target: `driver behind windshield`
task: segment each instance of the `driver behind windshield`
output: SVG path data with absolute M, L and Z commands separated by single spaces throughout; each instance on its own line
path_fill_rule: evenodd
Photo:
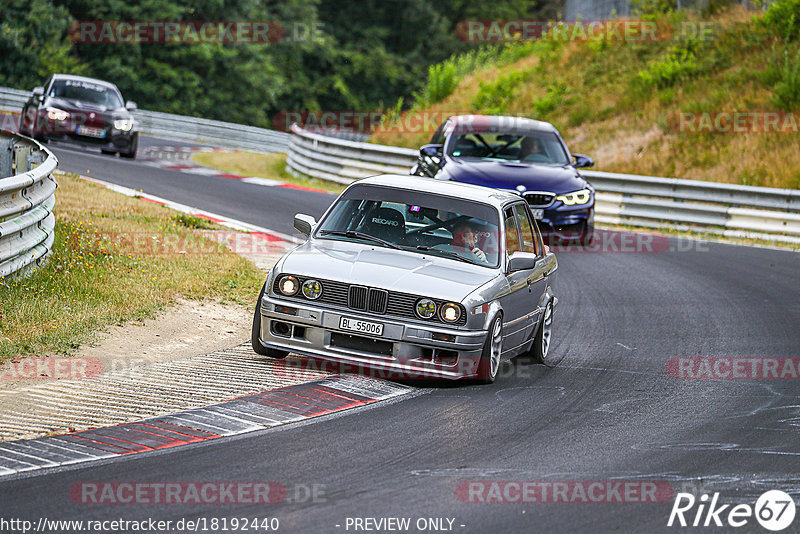
M 483 263 L 488 263 L 486 253 L 478 247 L 478 232 L 474 225 L 467 220 L 456 223 L 452 231 L 452 240 L 450 245 L 438 245 L 434 247 L 443 250 L 447 250 L 457 253 L 463 257 L 472 260 L 477 260 Z

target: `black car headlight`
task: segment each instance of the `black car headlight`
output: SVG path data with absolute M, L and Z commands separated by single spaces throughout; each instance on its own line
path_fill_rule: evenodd
M 59 121 L 63 121 L 69 118 L 69 113 L 63 110 L 57 108 L 49 107 L 45 110 L 47 111 L 47 115 L 49 119 Z
M 130 119 L 116 119 L 113 124 L 115 129 L 126 132 L 131 130 L 134 122 Z
M 316 280 L 310 279 L 303 282 L 302 287 L 302 292 L 305 297 L 311 300 L 315 300 L 319 298 L 322 294 L 323 289 L 321 283 Z
M 570 206 L 575 205 L 581 205 L 585 204 L 589 202 L 591 198 L 591 189 L 583 189 L 581 190 L 572 192 L 557 196 L 556 199 L 561 201 L 566 205 Z
M 437 306 L 433 300 L 428 298 L 424 298 L 417 301 L 415 307 L 415 311 L 417 315 L 421 318 L 425 319 L 429 319 L 435 315 L 437 310 Z
M 445 304 L 440 307 L 439 312 L 439 317 L 445 322 L 449 323 L 453 323 L 457 322 L 460 318 L 462 313 L 461 307 L 457 304 L 451 302 Z
M 278 286 L 281 293 L 287 296 L 291 296 L 296 295 L 300 288 L 299 282 L 296 277 L 290 275 L 286 275 L 280 278 Z

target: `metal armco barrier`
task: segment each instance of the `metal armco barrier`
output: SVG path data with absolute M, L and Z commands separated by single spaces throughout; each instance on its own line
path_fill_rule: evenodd
M 265 152 L 285 152 L 288 146 L 289 133 L 226 122 L 144 110 L 137 110 L 133 114 L 140 131 L 145 134 L 172 140 L 182 140 L 200 143 L 207 142 L 216 146 Z M 0 108 L 19 113 L 30 95 L 28 91 L 0 87 Z
M 712 182 L 587 171 L 581 171 L 596 189 L 596 221 L 600 223 L 662 229 L 688 230 L 734 237 L 756 238 L 800 244 L 800 190 L 781 189 L 736 185 Z M 381 173 L 407 174 L 418 158 L 416 150 L 336 139 L 305 131 L 295 125 L 292 130 L 287 161 L 289 172 L 342 183 Z
M 31 139 L 7 132 L 0 132 L 0 278 L 15 274 L 23 275 L 46 261 L 54 240 L 55 218 L 53 214 L 55 203 L 55 192 L 57 185 L 52 175 L 57 165 L 57 159 L 50 151 Z
M 410 149 L 386 146 L 345 140 L 306 131 L 293 124 L 287 159 L 287 165 L 290 172 L 345 184 L 349 183 L 357 179 L 383 173 L 407 174 L 412 166 L 416 163 L 418 151 Z

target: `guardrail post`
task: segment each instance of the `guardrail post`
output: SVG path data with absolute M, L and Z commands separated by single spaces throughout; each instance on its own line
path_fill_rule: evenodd
M 15 144 L 14 147 L 14 168 L 15 174 L 21 174 L 30 171 L 29 157 L 31 153 L 31 147 L 27 145 Z
M 0 142 L 0 179 L 3 178 L 13 176 L 13 152 L 14 142 L 12 138 L 4 142 Z

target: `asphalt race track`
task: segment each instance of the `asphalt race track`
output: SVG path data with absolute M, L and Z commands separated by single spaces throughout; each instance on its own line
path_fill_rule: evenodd
M 505 365 L 495 385 L 422 388 L 419 394 L 306 423 L 126 458 L 0 481 L 5 517 L 67 519 L 279 518 L 281 532 L 356 532 L 351 518 L 392 517 L 453 519 L 453 532 L 502 532 L 589 531 L 650 532 L 695 530 L 666 527 L 676 492 L 685 491 L 698 497 L 719 492 L 719 503 L 751 505 L 766 490 L 780 489 L 796 497 L 800 494 L 800 379 L 685 379 L 666 371 L 671 358 L 800 358 L 800 254 L 769 249 L 672 240 L 650 253 L 560 253 L 553 355 L 563 355 L 563 361 L 553 369 L 517 362 Z M 161 170 L 140 163 L 55 147 L 62 168 L 130 187 L 289 234 L 292 214 L 302 210 L 318 216 L 334 197 Z M 181 482 L 185 481 L 273 481 L 287 487 L 289 497 L 282 503 L 209 505 L 191 504 L 79 504 L 70 499 L 69 488 L 77 482 Z M 674 491 L 660 502 L 582 502 L 574 495 L 565 503 L 479 503 L 462 489 L 471 481 L 655 482 Z M 738 532 L 766 532 L 752 517 Z M 317 488 L 317 498 L 307 497 L 307 488 Z M 607 232 L 602 240 L 618 239 L 619 234 Z M 685 516 L 693 521 L 697 507 Z

